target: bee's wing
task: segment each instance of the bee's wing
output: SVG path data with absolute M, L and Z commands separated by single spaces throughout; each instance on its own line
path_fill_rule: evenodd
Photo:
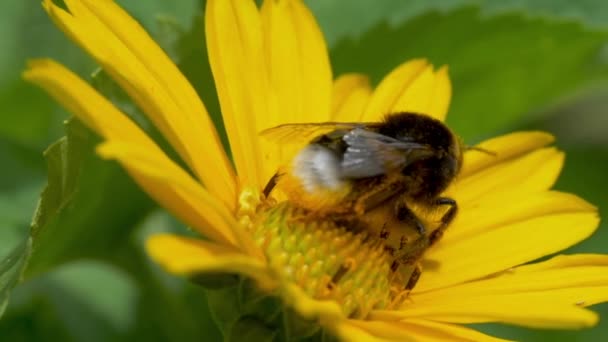
M 424 157 L 432 155 L 432 149 L 426 145 L 415 142 L 414 140 L 408 141 L 399 140 L 388 136 L 360 128 L 356 128 L 345 134 L 343 138 L 348 146 L 343 158 L 341 171 L 343 177 L 355 179 L 370 177 L 381 175 L 393 170 L 401 169 L 411 163 Z
M 352 123 L 330 122 L 325 122 L 321 123 L 300 123 L 284 124 L 260 131 L 260 135 L 271 141 L 282 144 L 287 144 L 306 143 L 323 134 L 337 130 L 342 130 L 349 131 L 357 127 L 365 126 L 370 124 L 364 123 Z

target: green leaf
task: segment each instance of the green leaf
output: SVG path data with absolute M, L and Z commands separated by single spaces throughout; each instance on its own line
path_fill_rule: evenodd
M 387 22 L 394 26 L 430 11 L 446 11 L 460 7 L 466 4 L 478 2 L 470 0 L 436 0 L 418 1 L 384 0 L 373 1 L 373 5 L 367 0 L 327 0 L 323 1 L 307 0 L 307 4 L 315 14 L 316 18 L 323 30 L 326 39 L 330 46 L 344 38 L 357 38 L 381 22 Z
M 33 250 L 26 274 L 30 276 L 67 261 L 79 258 L 91 258 L 104 256 L 125 238 L 136 225 L 154 206 L 150 201 L 116 163 L 102 160 L 92 151 L 98 139 L 78 121 L 70 120 L 66 126 L 66 136 L 49 148 L 45 153 L 48 165 L 48 184 L 43 193 L 32 226 Z
M 96 261 L 76 261 L 61 266 L 46 275 L 46 279 L 72 296 L 74 300 L 87 306 L 90 311 L 94 312 L 115 331 L 125 333 L 133 323 L 135 306 L 138 293 L 136 285 L 131 277 L 123 271 L 107 264 Z M 87 340 L 87 336 L 90 332 L 87 327 L 82 325 L 78 315 L 70 314 L 70 308 L 62 308 L 64 316 L 72 331 L 77 331 L 82 340 Z M 103 283 L 103 289 L 99 285 Z
M 608 33 L 587 31 L 578 24 L 546 21 L 542 19 L 530 19 L 518 14 L 501 15 L 490 19 L 482 19 L 477 8 L 469 7 L 445 14 L 431 13 L 416 18 L 397 27 L 391 27 L 385 24 L 380 25 L 365 34 L 358 41 L 346 40 L 336 45 L 330 52 L 336 75 L 346 72 L 362 72 L 369 75 L 376 82 L 393 68 L 409 58 L 426 57 L 437 66 L 445 64 L 449 65 L 451 78 L 453 82 L 453 95 L 448 120 L 451 127 L 467 141 L 474 141 L 500 130 L 506 130 L 529 112 L 540 110 L 560 97 L 598 80 L 606 80 L 608 65 L 598 57 L 608 37 Z
M 158 36 L 159 32 L 162 32 L 162 28 L 157 25 L 158 18 L 172 17 L 178 26 L 187 27 L 191 24 L 192 16 L 197 10 L 198 0 L 182 0 L 178 1 L 152 0 L 143 1 L 139 0 L 119 0 L 118 2 L 128 13 L 139 21 L 154 37 Z
M 579 1 L 559 0 L 503 0 L 499 1 L 487 0 L 434 0 L 418 1 L 384 0 L 373 1 L 373 6 L 368 0 L 326 0 L 322 1 L 306 0 L 308 4 L 314 12 L 326 36 L 327 41 L 332 45 L 344 37 L 356 38 L 381 22 L 388 22 L 392 27 L 432 11 L 446 12 L 466 6 L 475 5 L 481 7 L 481 14 L 486 18 L 505 13 L 517 11 L 528 17 L 541 17 L 554 19 L 559 21 L 567 19 L 579 21 L 587 27 L 607 29 L 608 25 L 608 3 L 596 0 L 583 0 Z
M 0 318 L 3 314 L 8 304 L 10 290 L 17 284 L 21 277 L 24 268 L 27 262 L 31 247 L 31 239 L 26 239 L 23 243 L 15 248 L 0 264 Z
M 53 334 L 58 333 L 68 336 L 67 340 L 99 342 L 113 340 L 126 333 L 132 324 L 135 299 L 138 292 L 132 281 L 126 274 L 106 264 L 88 261 L 65 264 L 29 282 L 14 290 L 9 312 L 0 322 L 0 332 L 9 336 L 29 336 L 17 340 L 55 341 Z M 36 329 L 27 329 L 20 325 L 25 321 Z M 46 321 L 53 321 L 53 328 L 46 326 Z M 50 320 L 48 316 L 54 316 L 55 320 Z M 40 312 L 48 312 L 41 317 Z
M 65 112 L 59 110 L 56 104 L 41 91 L 21 80 L 21 73 L 24 69 L 28 59 L 40 57 L 51 57 L 65 63 L 82 75 L 91 69 L 93 65 L 91 59 L 82 51 L 73 45 L 52 23 L 44 11 L 39 1 L 14 1 L 6 1 L 0 14 L 0 50 L 9 52 L 0 56 L 0 105 L 3 109 L 3 114 L 0 118 L 0 138 L 19 145 L 41 150 L 58 136 L 61 132 L 61 119 L 66 117 Z
M 119 335 L 124 335 L 133 323 L 133 314 L 137 291 L 132 281 L 126 274 L 111 266 L 99 262 L 83 261 L 62 265 L 14 290 L 9 312 L 0 323 L 0 330 L 11 335 L 32 336 L 21 340 L 53 341 L 53 331 L 69 336 L 68 340 L 97 342 L 115 340 Z M 47 314 L 40 318 L 39 311 L 47 311 L 49 315 L 56 317 L 52 329 L 44 324 L 49 320 Z M 37 329 L 24 329 L 20 324 L 26 316 Z M 37 334 L 42 336 L 34 339 Z

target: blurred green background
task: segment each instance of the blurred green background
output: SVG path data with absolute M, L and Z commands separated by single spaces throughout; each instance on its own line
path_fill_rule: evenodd
M 68 114 L 37 89 L 19 79 L 28 58 L 51 57 L 65 64 L 87 79 L 128 113 L 138 118 L 137 109 L 100 73 L 93 75 L 97 65 L 55 29 L 36 0 L 3 0 L 0 21 L 0 118 L 0 258 L 0 312 L 5 311 L 0 323 L 0 341 L 119 341 L 123 340 L 178 341 L 220 340 L 201 289 L 166 275 L 148 261 L 141 245 L 147 235 L 159 231 L 186 231 L 181 225 L 155 206 L 114 163 L 100 161 L 91 151 L 98 139 L 76 122 L 63 125 Z M 557 145 L 567 152 L 567 162 L 556 188 L 578 194 L 599 206 L 603 218 L 608 216 L 608 193 L 605 184 L 608 167 L 608 5 L 603 1 L 547 1 L 519 0 L 489 1 L 309 0 L 310 5 L 327 37 L 335 75 L 348 71 L 366 72 L 374 83 L 406 58 L 427 57 L 436 65 L 449 64 L 455 92 L 448 122 L 469 144 L 502 133 L 520 129 L 543 129 L 557 135 Z M 205 1 L 189 0 L 119 0 L 151 33 L 192 81 L 217 122 L 219 111 L 206 58 L 201 12 Z M 543 331 L 496 325 L 480 325 L 476 328 L 506 338 L 528 341 L 600 341 L 608 338 L 608 304 L 593 307 L 603 318 L 596 328 L 580 331 Z M 603 222 L 595 235 L 569 251 L 607 253 L 608 225 Z M 47 181 L 47 167 L 50 181 L 37 218 L 31 220 L 39 197 Z M 22 283 L 9 292 L 31 249 L 31 254 Z M 22 243 L 29 234 L 32 225 L 33 245 Z M 64 135 L 68 136 L 52 146 L 43 158 L 43 150 Z

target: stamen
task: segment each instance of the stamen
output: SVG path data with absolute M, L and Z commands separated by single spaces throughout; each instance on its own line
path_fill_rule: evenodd
M 366 230 L 354 231 L 348 226 L 342 225 L 333 220 L 317 218 L 301 209 L 291 207 L 288 202 L 282 202 L 273 207 L 259 206 L 263 210 L 257 213 L 256 222 L 252 223 L 254 239 L 264 251 L 272 268 L 286 280 L 295 283 L 314 299 L 332 300 L 340 305 L 346 317 L 365 318 L 373 309 L 383 309 L 390 305 L 399 306 L 407 296 L 404 286 L 410 278 L 411 267 L 400 268 L 404 261 L 395 257 L 397 247 L 406 251 L 410 248 L 406 238 L 402 238 L 399 246 L 388 246 L 389 229 L 384 226 L 381 232 L 372 233 Z

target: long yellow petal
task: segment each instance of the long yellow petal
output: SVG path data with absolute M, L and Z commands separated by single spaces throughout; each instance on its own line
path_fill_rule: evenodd
M 368 332 L 374 336 L 392 341 L 413 341 L 430 342 L 435 341 L 439 342 L 446 341 L 478 342 L 479 341 L 496 342 L 505 340 L 493 337 L 463 326 L 436 322 L 428 320 L 411 318 L 400 322 L 349 320 L 349 323 L 362 329 Z
M 373 93 L 363 116 L 363 121 L 380 121 L 385 114 L 396 112 L 412 112 L 426 114 L 443 121 L 447 113 L 451 96 L 451 87 L 449 77 L 445 67 L 435 72 L 432 66 L 422 59 L 416 59 L 402 64 L 384 78 Z
M 447 192 L 448 195 L 452 195 L 461 203 L 474 201 L 484 195 L 494 192 L 517 192 L 521 194 L 531 193 L 548 189 L 554 184 L 558 177 L 564 161 L 564 153 L 554 148 L 549 147 L 537 150 L 518 158 L 480 170 L 473 176 L 458 178 Z
M 173 163 L 155 143 L 132 121 L 98 93 L 89 85 L 63 66 L 51 60 L 36 60 L 29 63 L 29 69 L 24 72 L 24 78 L 44 88 L 57 100 L 92 129 L 109 141 L 122 141 L 115 148 L 106 150 L 107 156 L 112 153 L 120 155 L 127 160 L 124 164 L 135 180 L 153 197 L 161 204 L 173 212 L 187 224 L 197 229 L 209 237 L 228 244 L 238 244 L 233 230 L 238 226 L 223 203 L 219 202 L 204 189 L 183 170 Z M 132 166 L 140 160 L 130 157 L 143 157 L 145 161 L 155 161 L 152 165 L 141 163 L 137 165 L 148 167 L 145 170 Z M 183 186 L 182 192 L 173 186 L 174 182 Z M 136 148 L 137 155 L 128 155 L 132 148 Z M 150 178 L 148 174 L 155 174 L 156 178 Z M 223 217 L 219 218 L 217 213 L 223 213 Z
M 259 130 L 257 122 L 272 121 L 273 112 L 270 107 L 272 93 L 269 88 L 267 69 L 264 53 L 262 26 L 259 13 L 253 1 L 223 0 L 209 0 L 206 5 L 205 24 L 209 59 L 219 97 L 222 113 L 238 175 L 243 186 L 252 185 L 260 187 L 268 180 L 264 173 L 265 161 L 261 153 L 258 134 Z
M 451 82 L 449 77 L 448 66 L 444 66 L 435 72 L 435 77 L 432 96 L 426 113 L 442 121 L 445 121 L 449 108 L 451 102 L 452 92 Z
M 118 139 L 138 145 L 145 146 L 151 149 L 150 153 L 162 153 L 158 148 L 137 125 L 97 92 L 87 83 L 62 65 L 49 59 L 30 60 L 27 70 L 23 74 L 24 79 L 39 86 L 49 93 L 56 100 L 98 134 L 107 139 Z
M 269 99 L 271 113 L 257 121 L 258 131 L 285 123 L 329 121 L 332 80 L 331 71 L 326 44 L 314 17 L 301 0 L 272 0 L 263 2 L 261 14 L 265 50 L 266 68 L 270 84 L 270 92 L 263 96 Z M 275 143 L 261 139 L 260 145 L 263 152 L 264 162 L 263 179 L 267 180 L 277 171 L 277 167 L 289 159 L 297 151 L 297 146 L 280 146 Z
M 495 228 L 486 232 L 448 243 L 441 241 L 425 254 L 425 259 L 430 260 L 436 267 L 425 269 L 416 287 L 416 291 L 425 291 L 445 287 L 483 277 L 564 249 L 590 236 L 598 226 L 599 220 L 595 211 L 582 211 L 576 212 L 545 215 Z
M 495 228 L 527 220 L 538 216 L 574 212 L 591 212 L 597 210 L 594 206 L 580 198 L 571 194 L 552 191 L 545 191 L 523 195 L 517 192 L 508 192 L 497 191 L 477 198 L 473 201 L 461 203 L 459 213 L 445 234 L 440 243 L 449 245 L 454 241 L 466 239 L 472 236 L 485 233 Z
M 278 108 L 280 115 L 280 123 L 329 121 L 332 84 L 332 76 L 327 47 L 323 35 L 318 26 L 314 17 L 301 0 L 267 0 L 263 3 L 261 11 L 271 83 L 278 102 Z
M 493 154 L 489 154 L 478 151 L 469 151 L 465 153 L 461 172 L 458 178 L 463 179 L 471 176 L 479 171 L 498 164 L 520 157 L 533 151 L 546 146 L 554 141 L 554 137 L 547 133 L 534 131 L 523 131 L 508 134 L 493 138 L 485 141 L 476 146 L 484 149 Z
M 260 253 L 251 240 L 249 235 L 243 230 L 235 219 L 231 211 L 202 187 L 186 172 L 165 155 L 149 154 L 147 149 L 117 141 L 110 141 L 98 146 L 98 152 L 102 157 L 115 159 L 121 163 L 155 200 L 172 212 L 186 223 L 214 241 L 235 245 L 254 256 L 261 257 Z
M 550 299 L 554 303 L 569 305 L 589 306 L 608 299 L 608 255 L 583 255 L 566 255 L 558 256 L 546 261 L 514 268 L 492 277 L 466 283 L 460 285 L 432 291 L 423 292 L 415 291 L 412 298 L 415 305 L 427 305 L 431 306 L 441 303 L 454 303 L 463 298 L 472 298 L 493 295 L 515 295 L 522 294 L 543 296 Z
M 341 122 L 357 122 L 362 121 L 363 112 L 367 104 L 372 93 L 368 77 L 364 75 L 352 73 L 343 75 L 338 78 L 334 81 L 332 96 L 331 117 L 330 121 Z
M 43 4 L 50 16 L 65 33 L 95 58 L 109 75 L 121 86 L 160 130 L 184 160 L 212 193 L 234 210 L 236 202 L 236 190 L 233 170 L 224 152 L 217 134 L 204 106 L 187 80 L 164 53 L 132 18 L 112 1 L 65 0 L 70 13 L 53 4 L 52 0 L 44 0 Z
M 197 239 L 186 238 L 170 234 L 158 234 L 149 238 L 146 243 L 146 249 L 151 257 L 171 273 L 193 276 L 200 273 L 236 273 L 248 276 L 258 281 L 261 286 L 269 289 L 277 285 L 264 262 L 242 253 L 238 250 L 222 245 Z
M 287 282 L 281 290 L 283 291 L 283 298 L 286 304 L 295 308 L 296 312 L 304 318 L 312 320 L 318 319 L 322 322 L 326 322 L 329 324 L 334 324 L 344 317 L 342 310 L 338 304 L 338 303 L 332 300 L 321 300 L 313 299 L 295 284 Z
M 518 272 L 535 272 L 547 270 L 567 268 L 581 266 L 608 266 L 608 257 L 604 254 L 577 254 L 573 255 L 558 255 L 550 259 L 545 261 L 517 267 Z
M 417 78 L 431 67 L 425 59 L 414 59 L 406 62 L 397 67 L 386 76 L 375 89 L 363 115 L 362 121 L 369 122 L 380 121 L 387 114 L 392 112 L 394 108 L 394 104 L 398 101 L 404 92 L 414 83 Z
M 516 294 L 500 296 L 480 296 L 472 298 L 461 298 L 457 301 L 446 303 L 437 303 L 433 305 L 415 305 L 405 306 L 400 310 L 385 310 L 373 311 L 370 315 L 370 319 L 384 320 L 425 319 L 436 321 L 467 324 L 472 323 L 501 322 L 536 328 L 571 329 L 579 329 L 593 326 L 597 323 L 598 317 L 594 312 L 574 305 L 566 305 L 559 303 L 553 303 L 552 297 L 542 294 Z
M 332 328 L 333 332 L 339 337 L 341 341 L 354 342 L 377 342 L 390 341 L 390 340 L 379 338 L 374 336 L 368 332 L 364 329 L 359 327 L 355 324 L 351 324 L 352 320 L 344 321 L 337 324 Z M 409 340 L 405 338 L 404 342 Z

